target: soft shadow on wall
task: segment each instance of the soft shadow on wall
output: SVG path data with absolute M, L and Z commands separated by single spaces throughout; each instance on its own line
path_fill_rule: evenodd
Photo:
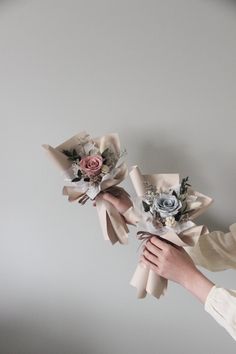
M 94 353 L 94 346 L 91 345 L 93 338 L 88 339 L 89 333 L 88 323 L 84 323 L 80 326 L 76 322 L 72 328 L 72 323 L 66 323 L 63 321 L 59 325 L 52 313 L 48 325 L 46 322 L 42 324 L 42 319 L 30 318 L 22 314 L 21 316 L 18 315 L 14 316 L 10 319 L 5 320 L 2 318 L 0 322 L 0 354 L 90 354 Z M 96 342 L 97 353 L 101 353 L 103 351 L 99 347 L 98 343 Z M 69 331 L 64 331 L 66 326 Z M 44 318 L 48 315 L 44 314 Z
M 47 332 L 39 325 L 32 325 L 32 323 L 27 324 L 25 320 L 18 323 L 17 324 L 15 320 L 10 323 L 0 323 L 0 341 L 1 345 L 0 354 L 11 354 L 15 353 L 20 354 L 40 354 L 44 353 L 57 354 L 63 354 L 67 353 L 74 354 L 90 354 L 90 350 L 85 348 L 87 347 L 82 345 L 80 346 L 73 347 L 69 341 L 62 337 L 57 336 L 53 333 Z

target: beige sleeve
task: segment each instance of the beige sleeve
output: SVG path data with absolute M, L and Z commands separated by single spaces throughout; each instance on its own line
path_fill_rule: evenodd
M 213 286 L 208 295 L 204 305 L 205 311 L 209 313 L 220 325 L 224 327 L 229 334 L 236 340 L 236 290 L 230 290 L 222 288 L 215 286 Z
M 198 243 L 193 247 L 187 247 L 185 248 L 188 253 L 196 264 L 205 268 L 211 271 L 219 271 L 232 268 L 232 269 L 236 269 L 236 223 L 229 227 L 229 232 L 225 233 L 220 231 L 215 231 L 208 234 L 200 236 Z

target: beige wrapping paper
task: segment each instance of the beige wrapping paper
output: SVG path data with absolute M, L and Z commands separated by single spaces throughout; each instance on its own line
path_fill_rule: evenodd
M 123 244 L 127 244 L 128 240 L 128 229 L 124 218 L 112 205 L 112 204 L 102 199 L 100 193 L 96 198 L 96 208 L 103 233 L 105 240 L 109 240 L 113 245 L 117 242 Z M 46 150 L 47 155 L 60 170 L 65 177 L 70 178 L 69 172 L 68 172 L 71 166 L 71 162 L 67 158 L 61 151 L 73 149 L 82 139 L 86 139 L 89 135 L 85 132 L 82 132 L 75 135 L 71 138 L 58 146 L 54 148 L 52 146 L 45 144 L 41 146 Z M 128 174 L 128 170 L 126 165 L 123 161 L 119 166 L 116 166 L 116 173 L 111 177 L 101 182 L 100 186 L 101 188 L 101 192 L 108 191 L 116 196 L 122 194 L 129 195 L 123 188 L 116 186 L 125 179 Z M 119 137 L 116 133 L 103 136 L 102 137 L 93 139 L 100 151 L 103 152 L 107 147 L 112 148 L 114 152 L 118 155 L 120 154 L 120 144 Z M 72 183 L 70 184 L 72 185 L 64 186 L 62 191 L 63 195 L 68 196 L 68 201 L 72 202 L 77 201 L 86 194 L 86 191 L 80 189 Z
M 137 298 L 144 298 L 148 294 L 152 295 L 157 298 L 165 294 L 167 287 L 167 280 L 159 276 L 152 270 L 148 268 L 144 268 L 141 264 L 138 264 L 130 283 L 133 286 L 137 288 Z M 164 174 L 142 175 L 138 167 L 137 166 L 133 166 L 130 172 L 130 177 L 138 197 L 144 196 L 145 192 L 144 180 L 157 187 L 157 191 L 162 191 L 179 184 L 179 174 Z M 189 246 L 194 246 L 197 242 L 199 237 L 208 233 L 208 229 L 204 226 L 197 226 L 192 222 L 192 227 L 184 231 L 178 235 L 173 231 L 164 234 L 162 238 L 172 243 L 182 247 Z M 202 204 L 201 208 L 192 213 L 191 220 L 199 215 L 212 203 L 212 199 L 197 192 L 194 193 L 199 196 Z M 137 217 L 138 213 L 135 213 L 136 224 L 139 222 Z M 145 232 L 145 228 L 143 234 L 147 234 L 147 240 L 148 238 L 149 232 Z

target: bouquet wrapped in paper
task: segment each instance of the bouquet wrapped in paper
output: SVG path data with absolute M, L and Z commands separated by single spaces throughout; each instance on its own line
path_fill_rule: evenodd
M 164 174 L 142 175 L 138 167 L 135 166 L 131 169 L 130 176 L 137 195 L 136 213 L 138 230 L 137 235 L 140 240 L 146 240 L 155 235 L 165 241 L 181 247 L 194 246 L 198 241 L 198 237 L 209 232 L 205 225 L 198 226 L 192 221 L 205 211 L 208 206 L 212 203 L 212 199 L 204 195 L 193 190 L 190 185 L 187 178 L 180 179 L 178 174 Z M 138 298 L 144 298 L 147 293 L 158 298 L 165 293 L 167 286 L 167 280 L 148 268 L 144 268 L 139 263 L 131 280 L 131 285 L 137 288 L 137 294 Z
M 101 198 L 101 192 L 108 191 L 116 196 L 124 194 L 129 196 L 127 192 L 122 188 L 117 185 L 125 179 L 128 173 L 126 164 L 120 160 L 125 153 L 121 151 L 119 138 L 117 134 L 110 134 L 97 138 L 93 138 L 85 132 L 81 132 L 54 148 L 47 144 L 42 145 L 46 150 L 48 155 L 63 173 L 66 184 L 63 189 L 63 195 L 67 195 L 70 202 L 76 201 L 83 205 L 89 200 L 96 200 L 96 207 L 105 240 L 109 240 L 112 244 L 119 242 L 122 244 L 126 244 L 128 240 L 128 229 L 123 216 L 108 202 Z

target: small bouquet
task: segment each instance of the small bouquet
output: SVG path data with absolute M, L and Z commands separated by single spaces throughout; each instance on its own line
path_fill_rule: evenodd
M 67 195 L 70 202 L 77 201 L 83 206 L 89 200 L 96 200 L 96 204 L 99 218 L 105 239 L 111 240 L 112 245 L 118 241 L 123 244 L 128 242 L 128 229 L 123 217 L 116 210 L 111 204 L 101 198 L 101 193 L 107 191 L 117 196 L 123 193 L 129 196 L 127 192 L 122 188 L 117 186 L 127 175 L 127 166 L 121 159 L 126 151 L 121 152 L 119 138 L 117 134 L 110 134 L 94 139 L 84 131 L 74 136 L 60 145 L 54 148 L 47 144 L 42 145 L 46 150 L 48 154 L 57 165 L 63 173 L 67 184 L 63 189 L 63 195 Z
M 134 166 L 130 172 L 130 176 L 135 189 L 138 196 L 137 201 L 137 207 L 139 215 L 139 220 L 137 225 L 139 230 L 137 233 L 139 240 L 146 240 L 155 235 L 173 244 L 184 247 L 189 246 L 193 246 L 197 243 L 199 236 L 208 232 L 205 226 L 198 226 L 192 221 L 198 216 L 211 204 L 212 199 L 192 189 L 188 178 L 183 178 L 181 182 L 178 174 L 166 174 L 142 175 L 137 166 Z M 167 280 L 153 272 L 151 269 L 144 268 L 139 264 L 131 281 L 131 285 L 135 286 L 138 291 L 138 297 L 143 298 L 148 293 L 158 298 L 165 293 L 167 286 Z

